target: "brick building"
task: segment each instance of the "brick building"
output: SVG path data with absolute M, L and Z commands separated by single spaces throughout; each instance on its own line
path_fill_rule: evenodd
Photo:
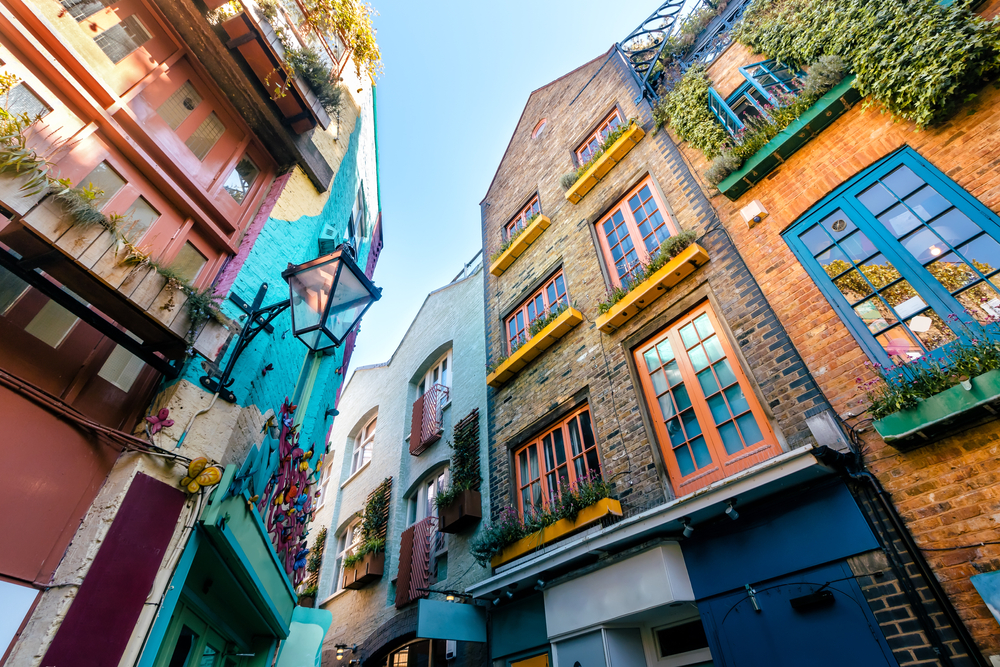
M 652 101 L 625 50 L 617 47 L 531 94 L 481 207 L 484 251 L 491 256 L 485 289 L 489 398 L 491 511 L 496 525 L 506 515 L 531 525 L 516 542 L 501 538 L 492 553 L 492 575 L 469 589 L 491 605 L 491 657 L 497 665 L 652 664 L 734 664 L 752 654 L 759 664 L 977 664 L 980 658 L 939 587 L 921 569 L 922 559 L 906 548 L 909 537 L 876 490 L 847 472 L 851 440 L 808 363 L 811 347 L 799 347 L 753 269 L 767 252 L 754 247 L 741 252 L 733 225 L 724 225 L 689 157 L 667 131 L 654 132 Z M 612 485 L 611 499 L 563 511 L 566 501 L 598 477 Z M 716 46 L 738 15 L 736 2 L 703 32 Z M 671 19 L 681 3 L 666 3 L 648 22 Z

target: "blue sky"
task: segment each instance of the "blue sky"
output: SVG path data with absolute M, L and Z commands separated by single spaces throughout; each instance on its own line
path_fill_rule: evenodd
M 385 243 L 374 278 L 383 290 L 383 298 L 366 313 L 351 367 L 387 361 L 429 292 L 449 282 L 481 246 L 479 207 L 530 92 L 599 55 L 626 36 L 657 8 L 658 2 L 631 2 L 620 5 L 588 0 L 509 1 L 497 2 L 371 0 L 379 15 L 374 19 L 386 72 L 378 82 L 379 162 Z

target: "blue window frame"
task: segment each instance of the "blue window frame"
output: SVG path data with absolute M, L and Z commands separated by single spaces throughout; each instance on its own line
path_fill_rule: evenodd
M 911 149 L 906 147 L 874 164 L 836 189 L 783 233 L 784 239 L 872 360 L 884 363 L 938 356 L 939 349 L 971 331 L 957 319 L 984 324 L 1000 320 L 1000 218 Z
M 738 138 L 740 131 L 744 129 L 747 123 L 757 118 L 769 118 L 767 111 L 768 106 L 778 105 L 782 96 L 796 93 L 801 86 L 797 73 L 774 58 L 738 68 L 747 81 L 741 85 L 725 99 L 713 88 L 709 88 L 709 108 L 731 136 Z

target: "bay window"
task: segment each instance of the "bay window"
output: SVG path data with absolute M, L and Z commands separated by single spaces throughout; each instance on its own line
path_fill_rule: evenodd
M 684 495 L 780 453 L 780 447 L 765 415 L 709 304 L 703 303 L 634 352 L 643 391 L 671 481 L 678 495 Z
M 677 233 L 677 226 L 666 212 L 657 190 L 653 185 L 651 177 L 647 176 L 597 222 L 598 237 L 613 283 L 619 285 L 628 280 L 640 265 L 647 264 L 659 251 L 660 245 L 670 236 Z
M 505 329 L 507 337 L 507 351 L 510 355 L 522 344 L 530 338 L 530 329 L 532 322 L 550 312 L 553 308 L 569 304 L 563 272 L 561 268 L 536 291 L 505 318 Z
M 579 165 L 583 165 L 589 161 L 604 142 L 609 134 L 624 122 L 621 115 L 617 108 L 600 122 L 594 132 L 589 135 L 578 148 L 574 151 Z

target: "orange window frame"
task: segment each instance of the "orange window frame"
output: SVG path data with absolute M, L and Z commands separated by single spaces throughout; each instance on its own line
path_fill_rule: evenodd
M 585 404 L 531 442 L 514 451 L 515 478 L 518 510 L 522 519 L 527 511 L 537 511 L 553 505 L 565 490 L 574 488 L 582 481 L 591 480 L 601 475 L 601 464 L 589 406 Z
M 604 141 L 610 132 L 623 122 L 622 116 L 616 107 L 609 115 L 604 118 L 592 134 L 587 137 L 574 152 L 575 152 L 579 165 L 583 165 L 589 161 L 593 155 Z
M 520 229 L 525 227 L 530 219 L 535 215 L 540 214 L 540 205 L 538 196 L 536 194 L 532 199 L 512 220 L 505 225 L 504 232 L 505 240 L 508 239 Z
M 504 323 L 508 354 L 512 354 L 519 345 L 526 342 L 528 329 L 533 321 L 546 313 L 555 305 L 559 303 L 568 303 L 568 298 L 563 270 L 559 269 L 556 273 L 546 280 L 540 288 L 533 293 L 505 318 Z
M 651 177 L 646 176 L 607 212 L 597 223 L 596 228 L 600 246 L 613 283 L 619 286 L 631 277 L 640 264 L 648 264 L 655 255 L 663 241 L 679 232 L 678 226 L 666 209 L 662 198 Z
M 712 308 L 704 302 L 633 352 L 642 388 L 671 482 L 678 495 L 682 496 L 780 454 L 781 448 L 766 416 Z

